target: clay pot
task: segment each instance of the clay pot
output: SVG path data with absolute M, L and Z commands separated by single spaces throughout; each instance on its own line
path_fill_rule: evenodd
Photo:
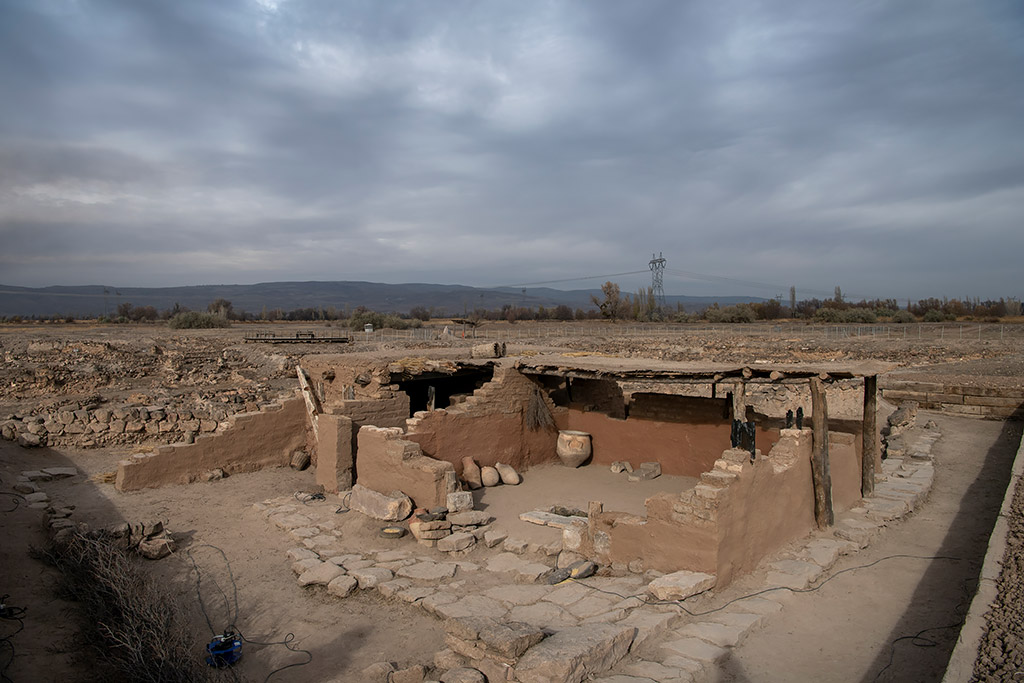
M 481 478 L 482 484 L 486 487 L 492 487 L 501 483 L 501 478 L 499 472 L 495 467 L 487 466 L 483 466 L 481 469 Z
M 495 468 L 499 473 L 502 484 L 513 485 L 517 485 L 521 482 L 521 478 L 514 468 L 506 464 L 500 463 L 496 463 Z
M 565 466 L 574 468 L 579 466 L 590 457 L 592 452 L 591 435 L 585 432 L 572 430 L 561 430 L 557 439 L 556 452 L 561 461 Z
M 472 491 L 478 489 L 483 486 L 481 479 L 481 469 L 470 456 L 462 458 L 463 472 L 462 477 Z

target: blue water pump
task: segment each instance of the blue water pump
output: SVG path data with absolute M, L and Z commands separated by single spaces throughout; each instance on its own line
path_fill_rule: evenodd
M 206 648 L 210 655 L 206 657 L 206 663 L 215 668 L 222 668 L 229 667 L 236 663 L 241 657 L 242 641 L 232 631 L 227 631 L 222 635 L 217 635 L 207 644 Z

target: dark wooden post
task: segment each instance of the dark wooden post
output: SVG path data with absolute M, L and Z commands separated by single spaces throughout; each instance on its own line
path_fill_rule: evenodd
M 864 376 L 864 392 L 862 438 L 862 496 L 867 497 L 873 493 L 875 481 L 875 467 L 878 448 L 877 439 L 877 375 Z
M 815 500 L 814 505 L 816 522 L 819 528 L 825 528 L 834 524 L 834 514 L 832 502 L 831 483 L 829 463 L 827 403 L 823 383 L 819 377 L 810 378 L 810 385 L 812 405 L 812 427 L 813 433 L 812 464 L 812 476 Z

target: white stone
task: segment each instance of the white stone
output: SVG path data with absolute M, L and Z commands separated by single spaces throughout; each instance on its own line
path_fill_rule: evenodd
M 354 577 L 346 575 L 340 575 L 331 580 L 327 585 L 327 591 L 334 596 L 344 598 L 351 594 L 357 588 L 357 581 Z
M 360 589 L 367 589 L 375 587 L 394 578 L 394 574 L 391 570 L 381 567 L 367 567 L 348 570 L 348 574 L 356 580 Z
M 437 581 L 454 576 L 457 566 L 453 563 L 438 563 L 426 561 L 397 569 L 397 575 L 414 579 L 430 581 Z
M 300 586 L 317 585 L 326 585 L 339 576 L 343 575 L 344 571 L 339 567 L 331 563 L 321 562 L 319 566 L 311 568 L 299 575 L 298 582 Z
M 682 570 L 657 578 L 648 585 L 647 590 L 651 595 L 660 600 L 682 600 L 710 589 L 715 585 L 716 577 L 710 574 Z

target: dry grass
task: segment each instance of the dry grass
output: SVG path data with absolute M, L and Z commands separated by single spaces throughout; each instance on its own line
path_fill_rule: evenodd
M 524 417 L 526 425 L 530 430 L 535 431 L 542 429 L 554 428 L 555 424 L 554 420 L 546 403 L 540 391 L 535 388 L 527 404 Z
M 101 535 L 72 532 L 37 554 L 60 571 L 61 579 L 57 589 L 60 596 L 77 604 L 80 617 L 79 648 L 89 659 L 89 668 L 95 672 L 97 679 L 132 681 L 143 683 L 202 683 L 221 679 L 201 658 L 203 647 L 192 630 L 180 600 L 157 585 L 140 566 L 142 560 L 119 547 L 112 539 Z
M 95 474 L 88 478 L 91 483 L 110 484 L 115 483 L 117 475 L 117 470 L 113 471 L 105 472 Z

